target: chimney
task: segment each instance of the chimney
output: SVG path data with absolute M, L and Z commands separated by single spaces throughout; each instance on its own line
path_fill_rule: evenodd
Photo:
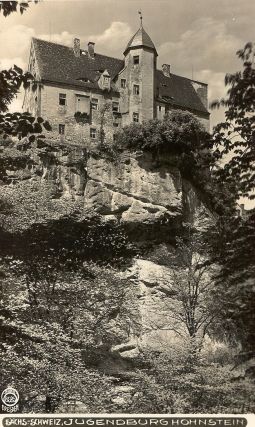
M 73 48 L 75 57 L 79 57 L 80 55 L 80 39 L 76 38 L 74 38 L 74 43 Z
M 95 43 L 93 42 L 89 42 L 88 45 L 88 55 L 89 57 L 94 59 L 94 47 Z
M 162 67 L 162 69 L 164 76 L 169 77 L 170 77 L 170 65 L 168 64 L 163 64 Z

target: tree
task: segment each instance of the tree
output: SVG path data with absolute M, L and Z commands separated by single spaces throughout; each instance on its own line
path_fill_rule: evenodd
M 173 316 L 184 325 L 193 345 L 193 356 L 196 357 L 198 352 L 201 348 L 203 340 L 210 326 L 214 320 L 218 311 L 221 309 L 219 304 L 217 310 L 213 309 L 212 298 L 212 291 L 214 286 L 213 277 L 213 267 L 210 260 L 206 255 L 206 247 L 197 236 L 193 235 L 188 242 L 178 239 L 177 249 L 178 253 L 178 259 L 179 265 L 173 271 L 173 275 L 175 286 L 176 297 L 181 303 L 180 310 L 173 311 Z
M 0 2 L 0 12 L 2 12 L 5 17 L 9 16 L 11 13 L 18 12 L 18 11 L 22 14 L 26 11 L 29 6 L 29 2 L 30 4 L 32 0 L 27 1 L 9 1 L 3 0 L 1 1 Z M 39 2 L 39 0 L 33 0 L 35 4 Z
M 213 136 L 214 142 L 214 154 L 221 162 L 215 173 L 215 180 L 230 188 L 236 204 L 240 196 L 254 199 L 255 165 L 255 79 L 254 56 L 254 47 L 253 43 L 247 43 L 244 48 L 238 51 L 237 55 L 243 62 L 243 70 L 235 73 L 226 75 L 225 82 L 228 87 L 227 97 L 211 104 L 214 108 L 222 106 L 226 108 L 225 115 L 225 122 L 219 124 L 215 127 Z M 212 247 L 215 259 L 222 266 L 216 282 L 215 298 L 224 302 L 222 316 L 228 336 L 233 338 L 242 343 L 243 352 L 249 357 L 254 351 L 254 337 L 255 321 L 252 304 L 254 297 L 254 237 L 255 231 L 254 212 L 250 211 L 244 218 L 237 216 L 236 209 L 232 215 L 223 215 L 218 218 L 217 226 L 213 231 L 209 241 Z
M 213 325 L 217 322 L 221 308 L 221 304 L 214 305 L 213 295 L 214 285 L 214 275 L 216 268 L 209 256 L 207 248 L 207 243 L 203 241 L 201 234 L 194 231 L 190 224 L 186 224 L 184 238 L 176 237 L 176 247 L 171 250 L 162 249 L 154 255 L 158 263 L 162 263 L 169 270 L 169 279 L 162 290 L 161 303 L 160 301 L 161 311 L 155 315 L 159 320 L 155 329 L 169 330 L 174 332 L 177 340 L 179 340 L 186 349 L 186 353 L 189 354 L 189 363 L 191 371 L 195 367 L 206 335 L 212 330 Z
M 153 119 L 141 124 L 132 124 L 125 127 L 116 134 L 116 140 L 114 146 L 116 150 L 126 150 L 151 153 L 154 160 L 160 164 L 170 160 L 172 165 L 178 167 L 183 178 L 188 180 L 193 184 L 206 206 L 213 212 L 220 215 L 233 213 L 234 209 L 235 201 L 231 186 L 215 178 L 215 172 L 217 168 L 218 157 L 213 150 L 214 142 L 211 136 L 205 129 L 199 120 L 192 114 L 188 112 L 180 110 L 172 110 L 167 113 L 163 120 Z
M 97 358 L 96 349 L 100 348 L 105 357 L 112 342 L 116 340 L 116 328 L 111 328 L 111 321 L 126 322 L 122 315 L 126 313 L 129 286 L 128 281 L 115 270 L 99 268 L 92 264 L 87 264 L 77 270 L 75 267 L 62 262 L 61 253 L 52 252 L 56 261 L 54 266 L 51 258 L 45 255 L 35 256 L 31 259 L 19 260 L 9 256 L 2 261 L 2 279 L 0 313 L 1 327 L 1 346 L 0 350 L 2 386 L 12 384 L 21 391 L 23 405 L 22 412 L 58 412 L 71 398 L 83 402 L 89 412 L 99 412 L 108 410 L 111 405 L 111 379 L 106 377 L 95 368 Z M 94 396 L 98 394 L 100 389 L 100 395 L 95 402 Z M 11 297 L 15 293 L 15 300 Z
M 218 171 L 218 179 L 226 183 L 231 182 L 235 191 L 236 200 L 241 196 L 245 196 L 251 198 L 255 198 L 254 192 L 255 170 L 255 89 L 254 45 L 248 42 L 243 49 L 238 51 L 237 55 L 243 62 L 243 70 L 232 74 L 227 74 L 225 78 L 225 83 L 228 87 L 227 98 L 212 103 L 213 108 L 222 106 L 226 108 L 225 115 L 226 120 L 215 127 L 213 136 L 214 138 L 215 149 L 214 154 L 218 159 L 222 159 L 224 162 L 222 166 Z
M 8 107 L 19 91 L 22 86 L 26 89 L 30 86 L 33 91 L 35 91 L 37 87 L 34 77 L 31 73 L 21 71 L 23 70 L 15 65 L 8 70 L 4 70 L 0 72 L 0 136 L 7 138 L 8 136 L 17 137 L 21 139 L 28 135 L 29 135 L 29 142 L 35 141 L 37 135 L 42 133 L 43 129 L 52 130 L 49 122 L 40 117 L 35 118 L 30 114 L 26 112 L 22 113 L 18 112 L 12 113 L 7 112 Z M 0 1 L 0 12 L 2 12 L 5 17 L 19 10 L 22 14 L 29 6 L 29 2 L 7 1 Z M 41 134 L 39 138 L 45 138 Z

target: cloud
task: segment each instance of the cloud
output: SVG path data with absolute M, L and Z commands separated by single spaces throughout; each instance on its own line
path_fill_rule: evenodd
M 243 40 L 233 34 L 229 33 L 225 22 L 208 17 L 195 20 L 191 28 L 183 33 L 177 42 L 168 41 L 159 47 L 159 53 L 162 59 L 172 62 L 174 66 L 184 73 L 188 73 L 190 77 L 192 65 L 194 70 L 200 70 L 206 68 L 219 72 L 232 71 L 236 66 L 237 62 L 235 54 L 238 49 L 244 45 Z
M 226 73 L 220 72 L 214 72 L 213 70 L 207 69 L 203 69 L 205 70 L 200 70 L 195 74 L 194 78 L 199 81 L 207 82 L 209 83 L 208 90 L 208 97 L 210 101 L 224 97 L 226 95 L 227 89 L 224 82 L 225 74 Z
M 14 64 L 18 66 L 23 69 L 27 68 L 26 67 L 26 64 L 22 57 L 16 57 L 12 58 L 4 58 L 0 59 L 0 70 L 12 68 Z
M 62 33 L 46 34 L 39 34 L 37 37 L 41 39 L 53 42 L 64 45 L 71 46 L 73 42 L 73 40 L 76 36 L 74 34 L 70 33 L 67 31 L 63 31 Z
M 0 62 L 0 69 L 7 69 L 11 67 L 15 64 L 19 66 L 25 71 L 28 60 L 29 50 L 32 37 L 37 37 L 46 40 L 50 40 L 53 42 L 66 45 L 71 46 L 76 35 L 73 34 L 67 31 L 63 31 L 60 33 L 46 34 L 37 34 L 34 28 L 23 25 L 14 25 L 7 28 L 0 33 Z M 104 30 L 101 34 L 90 35 L 81 37 L 81 47 L 86 48 L 88 41 L 94 41 L 96 44 L 96 51 L 112 55 L 120 55 L 120 49 L 124 49 L 128 41 L 132 35 L 131 27 L 126 22 L 116 22 L 111 23 L 109 27 Z M 20 111 L 22 106 L 23 93 L 20 93 L 10 106 L 10 111 Z
M 4 30 L 0 32 L 0 57 L 7 58 L 22 57 L 27 53 L 30 43 L 31 37 L 35 36 L 35 29 L 31 28 L 24 25 L 13 25 Z
M 111 25 L 100 34 L 94 35 L 90 35 L 87 39 L 87 41 L 91 41 L 95 42 L 99 49 L 101 49 L 102 53 L 113 54 L 124 50 L 129 40 L 133 34 L 131 28 L 127 23 L 118 21 L 113 21 Z
M 238 69 L 241 65 L 235 55 L 237 50 L 244 45 L 244 41 L 239 37 L 231 33 L 224 21 L 210 17 L 203 17 L 194 21 L 190 29 L 184 32 L 176 42 L 170 41 L 162 44 L 158 50 L 161 62 L 171 64 L 173 73 L 180 74 L 190 78 L 192 73 L 194 79 L 208 83 L 208 93 L 209 103 L 214 100 L 226 96 L 226 88 L 224 83 L 224 79 L 226 72 L 232 72 Z M 218 122 L 224 120 L 224 110 L 220 109 L 211 112 L 211 125 L 213 126 Z
M 132 31 L 130 26 L 126 22 L 114 21 L 102 33 L 82 36 L 80 38 L 81 40 L 81 47 L 85 49 L 87 48 L 87 44 L 90 40 L 96 44 L 95 50 L 101 53 L 112 55 L 117 54 L 118 56 L 121 54 L 132 35 Z M 80 37 L 66 31 L 61 32 L 63 33 L 57 33 L 49 35 L 50 34 L 41 34 L 37 37 L 47 40 L 65 45 L 72 46 L 74 37 Z

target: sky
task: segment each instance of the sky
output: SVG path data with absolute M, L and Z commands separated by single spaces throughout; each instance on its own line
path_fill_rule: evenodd
M 241 69 L 241 63 L 236 56 L 236 51 L 243 47 L 245 43 L 254 40 L 255 0 L 74 0 L 70 1 L 56 0 L 42 0 L 37 4 L 31 3 L 29 9 L 22 15 L 15 13 L 6 18 L 0 15 L 0 69 L 8 68 L 15 64 L 25 69 L 27 68 L 30 42 L 33 36 L 71 46 L 75 37 L 81 38 L 81 47 L 86 48 L 88 41 L 93 41 L 97 52 L 121 58 L 126 45 L 139 26 L 139 19 L 138 10 L 142 10 L 144 27 L 153 41 L 158 51 L 158 69 L 164 63 L 170 64 L 173 73 L 208 83 L 209 101 L 222 97 L 225 93 L 224 78 L 225 74 Z M 211 127 L 224 118 L 224 111 L 211 111 Z M 22 93 L 11 106 L 11 110 L 20 110 L 22 103 Z

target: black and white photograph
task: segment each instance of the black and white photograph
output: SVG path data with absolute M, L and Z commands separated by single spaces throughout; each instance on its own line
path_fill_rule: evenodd
M 157 414 L 164 417 L 141 425 L 254 426 L 244 418 L 255 413 L 255 42 L 255 1 L 250 0 L 31 0 L 27 1 L 0 1 L 0 412 L 5 416 L 2 426 L 38 424 L 11 418 L 18 415 L 115 414 L 129 415 Z M 175 414 L 221 415 L 218 424 L 209 418 L 178 421 Z M 59 424 L 52 418 L 43 425 L 95 425 L 78 418 Z M 140 425 L 133 417 L 133 422 L 113 425 Z

